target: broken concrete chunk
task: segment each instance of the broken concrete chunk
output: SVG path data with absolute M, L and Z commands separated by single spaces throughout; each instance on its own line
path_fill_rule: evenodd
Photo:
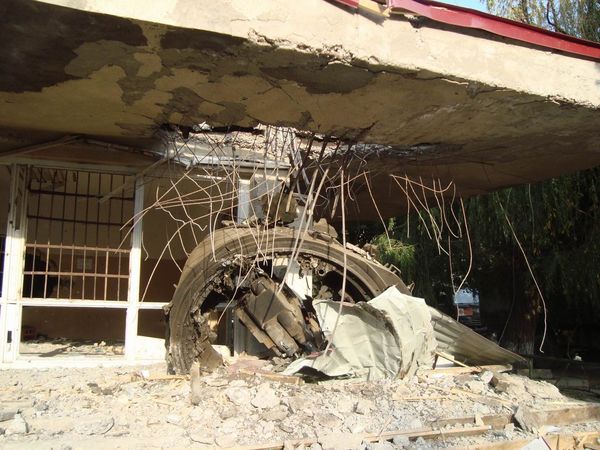
M 266 411 L 262 413 L 260 417 L 264 420 L 271 421 L 280 421 L 285 419 L 288 415 L 288 408 L 283 405 L 279 405 L 275 407 L 267 409 Z
M 319 436 L 319 443 L 323 450 L 344 450 L 361 448 L 362 436 L 349 433 L 336 432 L 338 433 L 329 433 Z
M 409 422 L 408 429 L 414 430 L 419 429 L 423 427 L 423 423 L 420 419 L 416 418 L 414 418 Z
M 226 435 L 222 435 L 215 438 L 215 443 L 220 447 L 231 447 L 235 446 L 236 442 L 236 436 L 232 434 L 228 434 Z
M 114 420 L 112 417 L 108 417 L 98 418 L 92 418 L 80 421 L 75 427 L 74 431 L 79 434 L 88 435 L 101 435 L 105 434 L 113 428 L 114 424 Z
M 22 414 L 16 413 L 11 421 L 5 430 L 5 435 L 20 435 L 29 433 L 29 428 L 28 424 L 25 420 L 21 415 Z
M 188 431 L 188 437 L 194 442 L 202 444 L 210 445 L 214 445 L 215 441 L 213 437 L 212 436 L 208 436 L 200 431 L 192 430 L 193 431 Z
M 280 400 L 273 389 L 268 386 L 268 384 L 264 384 L 259 387 L 256 396 L 252 399 L 251 404 L 255 407 L 261 409 L 269 408 L 273 408 L 280 404 Z
M 537 398 L 551 399 L 562 396 L 558 387 L 554 385 L 544 381 L 541 381 L 533 383 L 527 383 L 526 390 L 532 395 Z
M 7 409 L 5 410 L 0 410 L 0 422 L 11 420 L 14 418 L 18 411 L 15 409 Z
M 514 418 L 518 425 L 525 431 L 533 433 L 537 431 L 539 425 L 536 420 L 532 413 L 531 409 L 525 406 L 519 406 L 515 413 Z
M 238 413 L 237 409 L 235 408 L 229 407 L 225 407 L 220 411 L 219 416 L 222 420 L 226 420 L 231 418 L 237 415 Z
M 46 411 L 48 410 L 49 406 L 48 402 L 43 400 L 36 400 L 34 406 L 34 407 L 37 412 L 41 412 Z
M 182 417 L 176 414 L 168 414 L 165 419 L 167 423 L 174 424 L 172 425 L 177 425 L 182 421 Z
M 225 394 L 228 399 L 237 406 L 243 406 L 249 404 L 251 399 L 251 395 L 248 389 L 244 388 L 229 388 L 225 390 Z
M 401 401 L 408 397 L 412 395 L 412 391 L 409 387 L 404 384 L 401 384 L 392 395 L 392 399 L 394 400 Z
M 338 417 L 338 416 L 331 413 L 325 412 L 319 412 L 314 414 L 315 421 L 321 425 L 321 426 L 326 428 L 335 429 L 339 428 L 343 424 L 343 420 Z
M 345 397 L 343 397 L 337 400 L 337 411 L 341 413 L 342 414 L 348 414 L 354 411 L 355 407 L 355 400 Z
M 288 433 L 293 433 L 294 431 L 294 427 L 291 426 L 287 423 L 281 423 L 280 422 L 279 427 L 283 432 Z
M 406 436 L 395 436 L 392 441 L 394 445 L 401 448 L 406 447 L 410 445 L 410 439 Z
M 495 376 L 493 372 L 486 370 L 479 375 L 479 379 L 484 383 L 487 384 L 491 384 Z
M 466 383 L 466 387 L 472 392 L 477 394 L 481 394 L 484 393 L 486 385 L 481 381 L 475 380 L 471 380 Z
M 375 405 L 373 401 L 365 399 L 360 399 L 357 403 L 355 409 L 356 413 L 359 414 L 364 415 L 369 414 L 374 408 L 375 410 Z

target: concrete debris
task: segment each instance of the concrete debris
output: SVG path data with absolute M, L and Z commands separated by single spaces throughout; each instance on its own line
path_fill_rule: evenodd
M 268 421 L 273 421 L 278 422 L 283 420 L 288 417 L 288 408 L 283 405 L 278 405 L 278 406 L 268 409 L 260 415 L 261 419 Z
M 268 384 L 262 384 L 258 389 L 256 394 L 254 398 L 252 399 L 251 404 L 255 407 L 260 409 L 273 408 L 279 405 L 280 401 L 275 392 Z
M 479 377 L 480 380 L 487 385 L 488 384 L 492 383 L 492 382 L 494 378 L 494 373 L 490 371 L 486 370 L 487 371 L 482 372 Z
M 362 442 L 362 436 L 349 433 L 343 433 L 338 432 L 334 433 L 329 433 L 319 436 L 319 444 L 323 450 L 342 450 L 362 448 L 361 446 Z
M 236 436 L 231 434 L 229 434 L 225 435 L 219 436 L 215 438 L 215 443 L 220 447 L 232 447 L 237 444 L 236 443 Z
M 168 414 L 165 419 L 167 423 L 174 424 L 172 425 L 177 425 L 182 421 L 182 417 L 176 414 Z
M 410 443 L 410 439 L 406 436 L 395 436 L 392 441 L 393 444 L 397 447 L 402 448 L 407 447 Z
M 10 420 L 14 418 L 18 411 L 16 410 L 0 410 L 0 422 L 2 422 Z
M 365 399 L 361 399 L 356 403 L 355 412 L 358 414 L 364 415 L 368 414 L 371 410 L 375 409 L 374 401 Z
M 479 373 L 454 374 L 450 372 L 418 374 L 406 380 L 388 379 L 369 381 L 353 379 L 336 379 L 298 385 L 265 381 L 260 375 L 250 376 L 230 373 L 225 366 L 210 374 L 199 374 L 197 381 L 202 393 L 197 406 L 190 403 L 191 383 L 187 379 L 161 377 L 167 366 L 161 365 L 143 367 L 151 373 L 144 381 L 132 376 L 140 367 L 79 369 L 55 368 L 40 373 L 34 369 L 0 371 L 0 402 L 6 411 L 21 410 L 14 415 L 26 422 L 28 430 L 26 434 L 15 434 L 15 427 L 0 437 L 0 448 L 35 447 L 41 442 L 50 449 L 67 445 L 77 448 L 89 448 L 102 441 L 104 447 L 147 448 L 199 447 L 216 448 L 247 446 L 277 448 L 380 448 L 433 449 L 455 446 L 470 448 L 488 442 L 505 441 L 511 439 L 532 440 L 538 436 L 514 424 L 513 409 L 524 405 L 529 416 L 560 429 L 545 427 L 537 430 L 545 433 L 594 432 L 600 428 L 600 412 L 593 409 L 591 403 L 570 399 L 540 382 L 516 375 L 504 374 L 498 375 L 511 388 L 506 392 L 498 392 L 491 384 L 480 394 L 474 395 L 466 386 L 472 381 L 483 384 Z M 113 387 L 114 395 L 98 395 L 91 392 L 88 383 Z M 574 425 L 556 423 L 582 416 L 585 423 Z M 0 427 L 8 430 L 14 419 L 0 422 Z M 530 395 L 538 391 L 544 392 L 544 398 Z M 539 411 L 551 411 L 543 417 Z
M 17 413 L 9 423 L 5 430 L 5 435 L 21 435 L 29 433 L 29 426 L 21 414 Z
M 483 393 L 486 389 L 486 385 L 481 381 L 477 380 L 471 380 L 466 383 L 467 388 L 474 393 L 479 394 Z
M 228 388 L 225 390 L 225 394 L 228 399 L 237 406 L 241 406 L 246 405 L 250 402 L 251 397 L 251 393 L 247 389 L 241 388 L 237 388 Z
M 74 431 L 79 434 L 86 435 L 103 435 L 112 429 L 115 424 L 115 421 L 113 417 L 92 417 L 94 418 L 85 419 L 81 421 L 75 426 Z
M 188 433 L 189 438 L 194 442 L 202 444 L 210 445 L 214 445 L 215 441 L 213 437 L 205 435 L 205 434 L 201 432 L 196 430 L 193 430 Z

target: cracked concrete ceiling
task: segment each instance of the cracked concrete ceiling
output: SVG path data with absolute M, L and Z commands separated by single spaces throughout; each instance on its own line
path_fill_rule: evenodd
M 373 176 L 391 172 L 455 181 L 461 194 L 471 195 L 515 184 L 534 181 L 600 164 L 600 63 L 532 47 L 477 31 L 466 31 L 423 20 L 394 19 L 380 20 L 350 12 L 322 0 L 287 1 L 269 0 L 215 2 L 206 0 L 166 0 L 158 2 L 103 0 L 4 0 L 0 5 L 0 61 L 0 152 L 74 134 L 146 148 L 156 144 L 155 131 L 164 123 L 190 126 L 205 121 L 213 125 L 253 126 L 259 123 L 294 127 L 363 142 L 390 145 L 398 150 L 368 160 Z M 393 208 L 388 181 L 381 180 L 376 193 Z

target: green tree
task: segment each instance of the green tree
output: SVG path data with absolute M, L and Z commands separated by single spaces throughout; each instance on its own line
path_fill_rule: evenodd
M 532 354 L 539 348 L 542 338 L 546 338 L 545 352 L 570 357 L 564 336 L 574 337 L 573 332 L 562 334 L 561 330 L 576 330 L 588 346 L 598 346 L 592 359 L 600 360 L 600 343 L 597 325 L 600 315 L 600 167 L 531 185 L 517 186 L 488 195 L 469 199 L 466 203 L 466 216 L 470 230 L 472 259 L 465 239 L 451 238 L 446 244 L 451 257 L 444 255 L 415 216 L 390 220 L 385 234 L 381 225 L 355 226 L 353 240 L 365 243 L 371 236 L 378 235 L 371 241 L 378 246 L 381 261 L 398 266 L 406 283 L 415 283 L 415 295 L 424 297 L 430 304 L 446 311 L 461 278 L 472 265 L 466 285 L 479 290 L 484 318 L 501 340 L 501 345 L 524 354 Z M 556 31 L 600 42 L 600 1 L 594 0 L 487 0 L 488 8 L 492 13 Z M 541 326 L 547 320 L 548 336 L 541 332 Z M 530 268 L 544 296 L 538 293 Z M 411 224 L 409 238 L 406 225 L 409 220 Z
M 600 167 L 540 183 L 511 188 L 489 195 L 470 199 L 465 205 L 472 244 L 473 265 L 467 284 L 480 291 L 484 316 L 497 332 L 503 345 L 524 354 L 533 354 L 544 336 L 539 327 L 546 318 L 549 325 L 549 346 L 561 339 L 554 339 L 561 329 L 582 329 L 600 319 Z M 390 221 L 387 232 L 376 237 L 382 260 L 400 267 L 406 282 L 415 282 L 415 294 L 425 297 L 434 306 L 446 305 L 456 287 L 456 274 L 465 275 L 470 259 L 464 239 L 448 240 L 451 258 L 440 255 L 437 245 L 413 216 L 411 238 L 406 237 L 406 218 Z M 486 0 L 489 10 L 496 14 L 552 30 L 600 42 L 600 1 L 593 0 Z M 565 349 L 556 348 L 553 353 L 565 357 Z M 530 272 L 530 267 L 543 294 L 542 298 Z
M 546 28 L 551 30 L 594 41 L 600 41 L 600 1 L 594 0 L 486 0 L 487 6 L 492 13 L 526 23 Z

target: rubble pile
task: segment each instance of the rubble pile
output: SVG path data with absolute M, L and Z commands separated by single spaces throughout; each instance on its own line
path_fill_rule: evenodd
M 594 404 L 565 397 L 551 384 L 501 372 L 499 367 L 484 370 L 459 367 L 424 371 L 403 380 L 332 380 L 308 383 L 297 377 L 279 375 L 269 363 L 255 370 L 248 370 L 253 365 L 235 363 L 198 377 L 195 382 L 200 394 L 192 405 L 190 377 L 165 375 L 165 366 L 84 369 L 62 368 L 0 371 L 0 447 L 5 448 L 138 448 L 184 447 L 199 448 L 221 448 L 245 446 L 252 448 L 320 449 L 351 448 L 371 449 L 404 448 L 411 449 L 444 448 L 518 439 L 533 439 L 540 433 L 553 430 L 534 429 L 536 424 L 519 424 L 519 411 L 542 411 L 547 409 L 588 408 Z M 590 434 L 600 429 L 600 422 L 590 420 L 582 424 L 560 426 L 560 431 L 586 432 Z

